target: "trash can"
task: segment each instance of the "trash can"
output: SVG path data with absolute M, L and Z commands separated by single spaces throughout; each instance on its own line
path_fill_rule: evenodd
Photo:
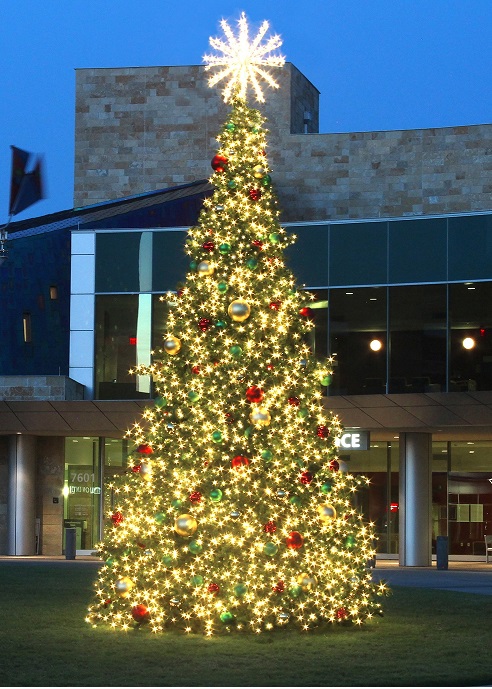
M 65 556 L 67 560 L 74 560 L 76 557 L 76 528 L 73 527 L 65 529 Z
M 448 536 L 437 536 L 436 543 L 436 562 L 438 570 L 448 570 Z

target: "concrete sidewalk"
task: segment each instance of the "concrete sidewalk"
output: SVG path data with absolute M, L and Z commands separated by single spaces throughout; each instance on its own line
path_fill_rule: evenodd
M 373 575 L 374 581 L 385 580 L 391 586 L 414 587 L 446 590 L 487 595 L 492 595 L 492 563 L 478 562 L 449 561 L 449 570 L 437 570 L 435 563 L 432 567 L 400 567 L 397 560 L 377 560 Z M 101 560 L 93 556 L 79 556 L 74 560 L 66 560 L 64 556 L 53 557 L 41 556 L 0 556 L 0 567 L 22 564 L 27 566 L 40 565 L 47 565 L 61 567 L 72 567 L 81 566 L 97 568 L 102 564 Z

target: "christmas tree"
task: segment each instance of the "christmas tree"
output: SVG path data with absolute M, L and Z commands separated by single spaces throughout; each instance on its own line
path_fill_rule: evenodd
M 379 599 L 386 587 L 373 583 L 367 564 L 374 555 L 374 533 L 354 505 L 354 495 L 367 480 L 340 471 L 335 440 L 342 433 L 338 419 L 326 413 L 322 400 L 331 379 L 331 359 L 318 363 L 305 340 L 314 323 L 308 293 L 298 290 L 293 276 L 284 263 L 284 248 L 294 241 L 281 226 L 266 154 L 266 131 L 262 114 L 246 104 L 247 83 L 252 83 L 259 99 L 263 96 L 258 78 L 267 74 L 270 85 L 276 84 L 263 65 L 281 64 L 282 58 L 267 55 L 280 44 L 277 36 L 262 46 L 261 41 L 268 25 L 263 24 L 254 42 L 248 43 L 246 18 L 242 15 L 238 39 L 223 21 L 228 43 L 211 43 L 224 52 L 223 69 L 212 81 L 228 78 L 225 96 L 232 109 L 218 137 L 218 151 L 212 161 L 214 194 L 205 200 L 197 225 L 189 230 L 185 246 L 192 262 L 183 287 L 166 296 L 169 309 L 164 340 L 150 367 L 137 367 L 135 374 L 151 373 L 159 396 L 130 433 L 135 443 L 127 472 L 110 486 L 116 498 L 99 551 L 105 562 L 96 581 L 96 602 L 89 608 L 88 622 L 122 628 L 146 624 L 154 631 L 175 628 L 209 635 L 223 630 L 264 631 L 283 625 L 304 630 L 347 621 L 360 624 L 382 610 Z

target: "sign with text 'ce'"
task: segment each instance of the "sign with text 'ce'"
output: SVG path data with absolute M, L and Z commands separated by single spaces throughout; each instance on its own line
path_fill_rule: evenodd
M 345 450 L 350 451 L 368 450 L 370 442 L 370 435 L 369 431 L 359 430 L 353 430 L 347 429 L 342 435 L 335 439 L 335 444 L 341 451 Z

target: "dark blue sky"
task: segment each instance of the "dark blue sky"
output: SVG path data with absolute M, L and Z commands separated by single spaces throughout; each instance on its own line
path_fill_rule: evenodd
M 490 85 L 492 72 L 492 0 L 272 0 L 263 3 L 256 0 L 208 0 L 180 2 L 165 0 L 26 0 L 4 3 L 0 15 L 0 90 L 2 97 L 0 112 L 0 223 L 7 220 L 10 171 L 10 144 L 44 155 L 48 198 L 16 216 L 15 220 L 71 208 L 73 195 L 74 75 L 75 68 L 201 64 L 203 54 L 209 51 L 208 37 L 220 35 L 219 20 L 224 17 L 233 25 L 243 10 L 256 28 L 264 18 L 283 39 L 282 53 L 307 76 L 320 91 L 320 132 L 389 130 L 492 123 L 492 97 Z

